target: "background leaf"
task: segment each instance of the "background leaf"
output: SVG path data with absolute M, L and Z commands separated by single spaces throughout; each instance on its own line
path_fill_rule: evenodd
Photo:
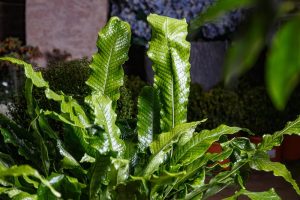
M 299 27 L 300 23 L 300 17 L 295 17 L 294 19 L 290 20 L 283 25 L 275 35 L 273 39 L 272 46 L 267 60 L 266 77 L 268 91 L 275 106 L 279 109 L 283 110 L 288 99 L 291 93 L 297 84 L 300 73 L 300 58 L 299 54 L 300 50 L 300 31 Z

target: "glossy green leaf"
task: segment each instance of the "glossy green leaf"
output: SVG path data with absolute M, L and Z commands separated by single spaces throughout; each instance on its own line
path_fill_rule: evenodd
M 41 181 L 42 185 L 43 184 L 50 189 L 50 190 L 56 197 L 60 197 L 62 195 L 54 189 L 49 182 L 40 175 L 38 171 L 34 169 L 27 165 L 22 165 L 20 166 L 13 166 L 9 168 L 5 168 L 1 166 L 0 167 L 0 178 L 3 177 L 14 176 L 12 177 L 27 176 L 31 176 L 36 178 Z
M 190 43 L 186 41 L 187 31 L 187 24 L 185 20 L 179 20 L 154 14 L 150 14 L 147 19 L 152 29 L 152 38 L 149 44 L 149 49 L 147 53 L 153 64 L 154 76 L 154 86 L 158 91 L 161 103 L 161 128 L 163 132 L 168 132 L 178 124 L 186 122 L 187 114 L 187 108 L 190 80 L 190 73 L 189 75 L 190 67 L 189 59 L 190 53 Z
M 191 163 L 195 160 L 204 155 L 205 153 L 214 142 L 218 141 L 221 136 L 227 134 L 232 134 L 236 133 L 241 130 L 241 128 L 235 127 L 231 127 L 224 125 L 222 125 L 217 128 L 212 130 L 204 130 L 197 134 L 191 139 L 184 146 L 180 146 L 174 151 L 171 162 L 171 165 L 175 165 L 178 163 L 183 164 L 187 164 Z
M 243 195 L 248 197 L 252 200 L 281 200 L 281 199 L 277 194 L 273 188 L 269 190 L 264 192 L 253 192 L 243 189 L 237 192 L 232 196 L 224 199 L 225 200 L 237 200 L 239 196 Z
M 291 174 L 285 166 L 286 165 L 280 164 L 282 163 L 274 162 L 270 161 L 270 159 L 267 153 L 262 151 L 258 151 L 254 156 L 252 160 L 249 163 L 251 168 L 258 170 L 269 172 L 274 172 L 272 173 L 276 176 L 279 176 L 283 178 L 293 186 L 293 187 L 299 196 L 300 195 L 300 191 L 299 187 L 294 179 L 293 179 Z
M 49 87 L 49 86 L 48 82 L 45 81 L 42 76 L 41 72 L 35 72 L 31 64 L 29 64 L 21 60 L 15 58 L 9 57 L 2 57 L 0 60 L 7 61 L 8 61 L 14 64 L 18 65 L 22 65 L 24 68 L 26 77 L 31 80 L 36 87 L 41 87 L 39 88 L 45 87 Z
M 125 144 L 120 138 L 120 134 L 121 134 L 120 130 L 115 123 L 116 123 L 116 115 L 112 107 L 112 101 L 106 96 L 104 96 L 100 94 L 95 94 L 88 98 L 87 97 L 87 101 L 94 111 L 95 119 L 94 123 L 98 125 L 103 127 L 108 137 L 110 149 L 115 152 L 120 156 L 125 153 Z
M 197 126 L 200 122 L 190 122 L 192 123 L 187 123 L 181 124 L 172 129 L 170 132 L 163 133 L 159 135 L 157 139 L 153 141 L 150 145 L 150 150 L 152 154 L 152 155 L 149 160 L 149 162 L 143 173 L 145 177 L 148 177 L 152 175 L 152 173 L 156 171 L 161 164 L 165 161 L 167 153 L 171 150 L 172 150 L 172 145 L 177 142 L 180 141 L 180 137 L 184 135 L 190 135 L 190 133 L 193 133 Z
M 156 134 L 160 133 L 160 104 L 157 92 L 154 88 L 147 86 L 145 86 L 142 90 L 139 97 L 138 102 L 137 128 L 139 144 L 139 148 L 143 151 L 144 149 L 148 147 L 153 140 L 154 134 Z
M 267 62 L 266 74 L 267 88 L 273 102 L 275 106 L 279 109 L 283 110 L 288 99 L 293 90 L 296 86 L 298 82 L 298 78 L 300 74 L 300 59 L 299 55 L 300 47 L 300 37 L 299 39 L 300 31 L 299 27 L 300 23 L 300 17 L 297 17 L 285 23 L 275 35 L 272 42 L 272 47 L 269 54 Z
M 48 179 L 51 184 L 51 186 L 61 193 L 61 197 L 64 199 L 70 199 L 79 200 L 82 192 L 81 190 L 86 187 L 85 186 L 85 185 L 78 182 L 79 181 L 75 178 L 71 177 L 61 174 L 52 173 L 48 178 Z M 49 189 L 43 185 L 41 185 L 38 189 L 37 193 L 38 197 L 39 200 L 56 200 L 57 198 Z
M 92 72 L 86 84 L 90 86 L 94 92 L 102 94 L 108 96 L 112 101 L 114 111 L 116 107 L 116 103 L 120 96 L 119 88 L 123 85 L 123 79 L 124 73 L 122 67 L 124 63 L 128 58 L 128 54 L 131 38 L 131 32 L 130 27 L 128 23 L 123 21 L 116 17 L 112 17 L 107 24 L 99 33 L 97 42 L 98 52 L 93 55 L 92 63 L 90 65 Z
M 245 8 L 250 6 L 256 1 L 254 0 L 238 0 L 240 1 L 232 0 L 217 0 L 213 5 L 208 7 L 206 11 L 202 12 L 197 16 L 195 18 L 191 20 L 189 28 L 189 34 L 192 34 L 203 25 L 204 25 L 204 23 L 216 21 L 217 19 L 227 13 L 227 12 L 235 10 L 239 8 Z

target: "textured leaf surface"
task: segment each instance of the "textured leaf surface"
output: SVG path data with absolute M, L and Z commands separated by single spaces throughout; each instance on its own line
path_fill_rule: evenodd
M 139 145 L 139 149 L 143 150 L 148 147 L 153 140 L 154 133 L 155 134 L 159 134 L 160 132 L 160 104 L 157 92 L 154 88 L 147 86 L 145 86 L 142 90 L 138 100 L 138 105 L 137 126 Z
M 300 58 L 299 54 L 300 50 L 300 31 L 299 26 L 300 22 L 300 18 L 299 16 L 294 19 L 289 21 L 284 25 L 280 29 L 275 35 L 273 41 L 271 50 L 269 56 L 268 56 L 266 72 L 267 86 L 269 93 L 272 98 L 274 105 L 279 109 L 284 109 L 286 103 L 291 93 L 297 84 L 299 79 L 300 69 Z
M 186 164 L 190 163 L 197 159 L 205 154 L 205 153 L 214 142 L 218 141 L 221 136 L 227 134 L 233 134 L 241 130 L 240 128 L 236 127 L 231 127 L 224 125 L 222 125 L 217 128 L 212 130 L 204 130 L 197 134 L 184 145 L 183 146 L 179 146 L 174 152 L 172 158 L 171 165 L 176 165 L 177 163 Z
M 131 37 L 131 33 L 129 24 L 123 21 L 116 17 L 112 17 L 109 21 L 107 25 L 99 32 L 97 43 L 98 51 L 93 57 L 91 65 L 92 72 L 89 78 L 86 83 L 92 88 L 94 92 L 103 94 L 107 96 L 112 100 L 112 104 L 114 109 L 116 108 L 116 102 L 120 96 L 119 88 L 123 85 L 123 79 L 124 73 L 122 68 L 122 64 L 128 59 L 128 52 L 130 44 Z
M 94 123 L 98 125 L 103 127 L 108 137 L 110 148 L 113 152 L 114 151 L 120 155 L 124 154 L 125 150 L 125 144 L 120 138 L 120 130 L 116 124 L 115 125 L 116 119 L 116 115 L 112 107 L 112 101 L 106 96 L 93 94 L 90 99 L 88 97 L 86 101 L 90 104 L 94 111 L 95 118 L 95 122 Z
M 224 199 L 225 200 L 237 200 L 239 196 L 244 195 L 248 197 L 252 200 L 281 200 L 281 199 L 274 190 L 273 188 L 269 190 L 264 192 L 254 192 L 248 191 L 244 189 L 241 190 L 237 192 L 232 196 Z
M 276 176 L 279 176 L 283 178 L 293 186 L 293 187 L 299 196 L 300 194 L 300 190 L 295 180 L 293 179 L 291 174 L 285 166 L 286 165 L 280 164 L 282 163 L 274 162 L 270 161 L 270 159 L 267 153 L 259 151 L 254 155 L 254 156 L 252 160 L 249 163 L 251 167 L 252 168 L 256 170 L 260 170 L 268 172 L 274 172 L 272 173 Z
M 154 76 L 154 87 L 158 89 L 161 105 L 161 128 L 163 132 L 168 132 L 178 124 L 186 122 L 187 114 L 187 105 L 189 92 L 190 78 L 190 66 L 189 62 L 190 50 L 190 43 L 186 41 L 187 31 L 187 25 L 185 20 L 179 20 L 153 14 L 150 14 L 147 19 L 151 26 L 152 30 L 152 37 L 149 49 L 147 53 L 153 64 Z
M 166 158 L 167 153 L 171 150 L 172 150 L 172 145 L 180 140 L 180 137 L 184 135 L 190 135 L 190 133 L 193 133 L 197 126 L 200 122 L 193 122 L 189 123 L 185 123 L 177 126 L 169 132 L 166 132 L 159 135 L 157 139 L 150 144 L 150 150 L 152 154 L 152 155 L 149 160 L 149 162 L 147 166 L 144 171 L 144 176 L 148 177 L 148 176 L 152 175 L 152 173 L 158 169 L 159 165 L 163 163 Z
M 2 166 L 0 166 L 0 178 L 3 177 L 11 176 L 15 177 L 24 176 L 32 176 L 36 178 L 42 182 L 45 186 L 49 188 L 52 193 L 57 197 L 59 197 L 62 195 L 54 189 L 49 182 L 40 175 L 37 170 L 34 169 L 27 165 L 22 165 L 20 166 L 13 166 L 9 168 L 5 168 Z

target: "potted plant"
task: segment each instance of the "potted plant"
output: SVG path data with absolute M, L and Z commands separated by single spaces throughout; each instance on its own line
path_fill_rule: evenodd
M 300 189 L 285 166 L 280 163 L 270 161 L 266 152 L 281 142 L 283 135 L 292 133 L 299 134 L 300 117 L 288 125 L 281 131 L 271 135 L 266 134 L 258 148 L 245 137 L 226 139 L 226 135 L 231 135 L 241 130 L 241 128 L 221 125 L 214 129 L 195 132 L 196 126 L 205 120 L 186 123 L 190 79 L 189 70 L 190 44 L 186 41 L 187 25 L 185 21 L 152 14 L 147 18 L 153 30 L 148 55 L 152 61 L 155 74 L 153 87 L 147 86 L 142 89 L 138 102 L 137 128 L 128 131 L 124 124 L 116 122 L 117 118 L 115 111 L 120 94 L 119 89 L 123 82 L 122 64 L 126 61 L 131 37 L 130 26 L 116 17 L 111 18 L 107 25 L 100 31 L 97 43 L 98 51 L 94 56 L 90 65 L 92 72 L 86 83 L 93 90 L 85 99 L 85 106 L 81 105 L 71 96 L 53 91 L 48 82 L 44 80 L 41 73 L 34 71 L 32 65 L 18 59 L 6 57 L 1 59 L 24 67 L 26 78 L 25 91 L 28 108 L 28 116 L 31 120 L 29 127 L 23 128 L 2 114 L 0 120 L 2 140 L 0 160 L 1 197 L 15 199 L 19 198 L 36 199 L 52 198 L 77 199 L 204 199 L 235 183 L 239 186 L 237 191 L 232 198 L 236 198 L 240 195 L 257 196 L 261 199 L 268 199 L 270 195 L 276 199 L 280 198 L 272 188 L 266 192 L 252 192 L 246 190 L 240 170 L 249 167 L 256 170 L 270 171 L 288 181 L 300 196 Z M 58 102 L 59 110 L 42 110 L 32 96 L 33 86 L 44 90 L 46 97 L 51 101 Z M 210 177 L 206 176 L 219 166 L 212 164 L 230 157 L 230 170 L 220 172 Z M 219 154 L 206 152 L 216 140 L 220 143 L 223 151 Z M 61 129 L 52 129 L 53 120 L 62 125 Z M 11 149 L 18 148 L 18 152 Z M 224 136 L 224 140 L 218 140 Z

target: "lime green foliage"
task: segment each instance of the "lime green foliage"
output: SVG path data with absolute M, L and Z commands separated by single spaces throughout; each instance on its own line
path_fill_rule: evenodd
M 117 117 L 115 109 L 123 79 L 122 63 L 127 59 L 128 49 L 130 42 L 130 30 L 127 24 L 114 16 L 100 33 L 97 43 L 99 50 L 91 64 L 92 73 L 87 83 L 93 91 L 85 97 L 84 105 L 71 96 L 51 89 L 48 82 L 44 80 L 40 72 L 34 71 L 31 65 L 17 59 L 5 57 L 0 59 L 23 66 L 26 72 L 25 96 L 27 104 L 27 112 L 31 122 L 29 127 L 22 127 L 3 115 L 0 115 L 1 144 L 0 149 L 0 195 L 10 198 L 47 199 L 96 199 L 205 199 L 234 184 L 238 184 L 242 190 L 233 196 L 245 194 L 251 198 L 256 195 L 264 196 L 270 193 L 273 197 L 277 196 L 273 190 L 263 193 L 253 193 L 246 190 L 239 171 L 249 166 L 255 169 L 272 172 L 290 182 L 299 194 L 299 188 L 285 167 L 278 163 L 271 163 L 265 152 L 273 146 L 277 146 L 283 134 L 300 133 L 298 125 L 299 119 L 288 124 L 284 130 L 265 136 L 262 144 L 257 147 L 246 138 L 228 139 L 227 135 L 239 132 L 241 128 L 221 125 L 212 130 L 195 131 L 197 126 L 205 120 L 186 123 L 188 93 L 189 91 L 189 44 L 185 38 L 187 34 L 186 22 L 156 15 L 149 15 L 149 20 L 154 29 L 154 36 L 148 53 L 154 62 L 155 76 L 154 87 L 145 86 L 138 100 L 137 129 L 133 128 L 125 121 Z M 39 107 L 39 103 L 33 97 L 33 87 L 40 88 L 48 100 L 57 104 L 58 110 L 46 110 Z M 223 151 L 219 154 L 206 152 L 210 146 L 217 141 L 221 144 Z M 56 130 L 50 125 L 53 120 L 63 128 Z M 219 162 L 230 158 L 230 162 L 224 165 Z M 162 44 L 157 52 L 159 38 Z M 13 153 L 14 148 L 18 148 L 18 153 Z M 230 166 L 230 170 L 219 170 Z M 208 178 L 207 174 L 217 174 Z

